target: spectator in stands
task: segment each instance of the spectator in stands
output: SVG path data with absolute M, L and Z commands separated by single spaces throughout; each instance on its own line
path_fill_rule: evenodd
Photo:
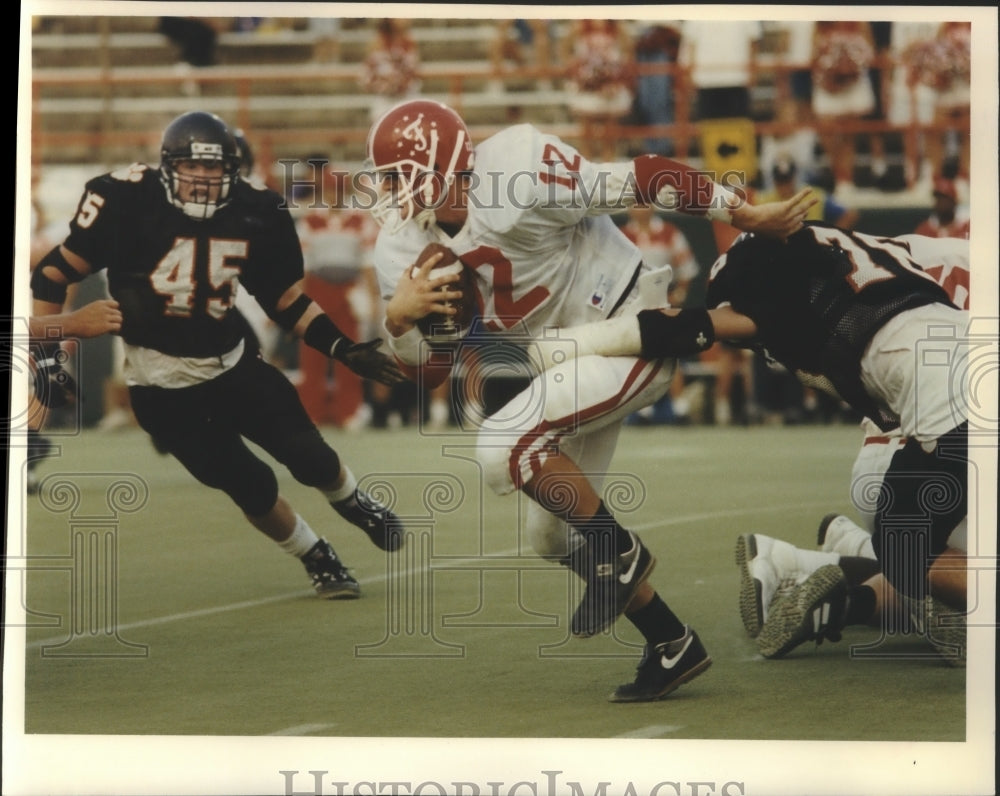
M 971 22 L 945 22 L 939 29 L 931 50 L 923 61 L 924 70 L 921 78 L 930 82 L 935 92 L 934 132 L 928 139 L 928 155 L 934 175 L 943 173 L 946 166 L 948 145 L 953 143 L 957 165 L 957 178 L 965 181 L 969 179 L 971 99 Z
M 761 136 L 758 160 L 760 179 L 763 189 L 769 190 L 774 188 L 773 171 L 778 160 L 789 160 L 794 164 L 801 179 L 811 184 L 816 181 L 816 154 L 818 139 L 815 128 L 801 116 L 801 106 L 799 102 L 789 97 L 777 101 L 774 120 L 776 127 L 774 132 Z
M 934 172 L 930 162 L 924 160 L 927 146 L 922 140 L 923 135 L 917 126 L 930 126 L 934 117 L 935 95 L 932 77 L 924 68 L 926 57 L 935 37 L 938 25 L 931 21 L 895 21 L 892 27 L 890 42 L 890 57 L 895 64 L 889 93 L 888 124 L 903 130 L 904 168 L 906 186 L 912 189 L 915 185 L 930 186 Z
M 686 21 L 682 29 L 681 58 L 687 69 L 690 85 L 696 92 L 696 119 L 701 120 L 731 118 L 745 118 L 750 116 L 750 89 L 756 81 L 757 54 L 763 31 L 760 21 L 713 21 Z
M 362 272 L 372 268 L 372 248 L 375 236 L 374 223 L 367 212 L 349 207 L 350 178 L 347 172 L 331 167 L 327 158 L 320 155 L 307 158 L 314 170 L 318 191 L 312 185 L 299 183 L 298 187 L 304 189 L 293 196 L 293 203 L 301 209 L 296 225 L 302 247 L 305 270 L 303 288 L 346 334 L 356 339 L 361 331 L 353 294 L 364 287 Z M 299 379 L 297 389 L 303 406 L 316 425 L 331 424 L 341 428 L 358 428 L 367 423 L 361 377 L 304 344 L 299 345 Z
M 822 21 L 816 23 L 813 44 L 813 111 L 818 124 L 821 142 L 828 159 L 836 191 L 846 190 L 854 185 L 854 172 L 856 148 L 856 136 L 850 129 L 851 123 L 858 122 L 876 110 L 875 95 L 868 72 L 874 62 L 875 50 L 871 28 L 867 22 L 839 21 Z M 872 136 L 871 149 L 875 160 L 882 156 L 882 136 Z
M 362 66 L 360 84 L 363 90 L 372 93 L 374 97 L 370 110 L 372 120 L 379 118 L 386 110 L 397 103 L 418 96 L 422 84 L 419 77 L 420 61 L 419 52 L 416 42 L 409 31 L 409 21 L 404 19 L 384 18 L 379 21 Z
M 933 209 L 931 214 L 917 226 L 914 233 L 937 238 L 970 238 L 970 220 L 967 208 L 959 204 L 958 192 L 954 181 L 939 176 L 933 183 Z
M 217 61 L 217 43 L 219 33 L 226 29 L 229 21 L 210 17 L 182 17 L 162 16 L 159 21 L 159 31 L 180 48 L 180 56 L 182 61 L 192 66 L 198 67 L 214 65 Z
M 548 72 L 551 68 L 551 51 L 554 38 L 551 31 L 552 21 L 544 19 L 501 19 L 496 22 L 496 37 L 492 43 L 490 51 L 492 74 L 489 86 L 491 91 L 501 91 L 505 88 L 502 79 L 510 62 L 517 68 L 522 68 L 529 64 L 541 72 L 535 83 L 538 89 L 549 89 L 552 85 Z
M 616 20 L 595 20 L 583 19 L 573 21 L 563 41 L 563 63 L 568 64 L 569 109 L 576 119 L 583 124 L 581 150 L 586 157 L 599 157 L 612 161 L 616 156 L 615 125 L 631 111 L 634 94 L 633 44 L 630 33 L 623 22 Z
M 757 201 L 765 202 L 778 201 L 791 197 L 803 187 L 795 161 L 787 153 L 779 156 L 771 171 L 774 188 L 760 193 L 757 197 Z M 821 200 L 808 211 L 806 220 L 821 221 L 846 229 L 852 229 L 858 220 L 858 210 L 843 205 L 822 189 L 811 185 L 814 194 Z
M 635 122 L 641 125 L 667 125 L 675 122 L 675 75 L 673 71 L 645 74 L 639 69 L 636 80 L 636 91 L 633 109 Z M 645 26 L 640 30 L 635 47 L 635 60 L 638 65 L 648 65 L 663 68 L 676 68 L 681 40 L 679 24 L 659 23 Z M 656 136 L 646 138 L 644 151 L 668 156 L 673 154 L 674 146 L 670 139 Z
M 779 43 L 778 104 L 791 106 L 787 112 L 789 121 L 799 125 L 811 124 L 812 120 L 812 95 L 813 81 L 811 65 L 813 38 L 815 23 L 811 21 L 789 20 L 773 23 L 778 32 Z

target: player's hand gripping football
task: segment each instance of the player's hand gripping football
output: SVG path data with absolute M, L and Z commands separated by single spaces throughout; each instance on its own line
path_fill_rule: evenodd
M 413 268 L 405 270 L 397 285 L 396 290 L 386 307 L 386 327 L 395 336 L 400 336 L 414 327 L 419 320 L 433 313 L 452 316 L 459 312 L 452 303 L 462 298 L 463 292 L 447 287 L 460 280 L 460 274 L 432 274 L 433 270 L 445 255 L 445 251 L 437 251 L 417 262 Z
M 733 226 L 743 231 L 784 239 L 796 232 L 801 228 L 808 212 L 820 199 L 809 188 L 805 188 L 787 200 L 756 205 L 746 202 L 730 210 Z
M 337 347 L 334 355 L 336 359 L 342 362 L 355 373 L 364 378 L 372 379 L 391 386 L 407 380 L 393 358 L 380 351 L 379 347 L 383 342 L 380 338 L 364 342 L 352 342 L 348 345 L 341 345 Z

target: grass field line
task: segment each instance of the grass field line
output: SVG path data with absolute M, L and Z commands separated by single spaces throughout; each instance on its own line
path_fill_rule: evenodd
M 314 594 L 311 590 L 297 590 L 278 595 L 160 616 L 117 625 L 117 632 L 160 625 L 253 608 Z M 690 522 L 744 516 L 748 514 L 774 513 L 829 506 L 826 502 L 815 501 L 810 503 L 792 504 L 777 504 L 770 506 L 744 508 L 680 515 L 653 522 L 631 526 L 634 531 L 643 531 Z M 65 634 L 25 643 L 26 651 L 65 641 Z M 359 579 L 361 585 L 384 582 L 388 576 L 387 572 Z M 487 555 L 500 557 L 516 555 L 523 552 L 520 548 L 512 548 Z M 477 563 L 482 557 L 470 557 L 448 562 L 452 566 Z M 412 567 L 399 572 L 412 574 L 417 570 Z

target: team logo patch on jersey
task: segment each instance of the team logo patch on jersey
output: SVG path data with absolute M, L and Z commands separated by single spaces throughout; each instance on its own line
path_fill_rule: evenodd
M 609 292 L 614 288 L 614 279 L 606 274 L 600 274 L 590 299 L 590 305 L 600 310 L 604 310 L 606 305 Z

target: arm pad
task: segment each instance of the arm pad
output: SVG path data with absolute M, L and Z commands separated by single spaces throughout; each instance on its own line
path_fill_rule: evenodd
M 301 294 L 285 308 L 281 310 L 275 310 L 269 314 L 274 321 L 286 331 L 292 331 L 299 320 L 303 315 L 310 305 L 312 301 L 307 295 Z
M 642 357 L 648 359 L 676 358 L 689 356 L 707 350 L 715 341 L 715 332 L 708 310 L 703 308 L 683 309 L 675 315 L 667 315 L 658 310 L 643 310 L 638 313 Z
M 62 254 L 61 247 L 57 245 L 45 255 L 32 271 L 30 282 L 33 298 L 38 300 L 62 305 L 66 299 L 68 283 L 79 282 L 84 276 L 71 266 Z M 46 269 L 51 267 L 56 269 L 67 279 L 67 283 L 57 282 L 45 273 Z

